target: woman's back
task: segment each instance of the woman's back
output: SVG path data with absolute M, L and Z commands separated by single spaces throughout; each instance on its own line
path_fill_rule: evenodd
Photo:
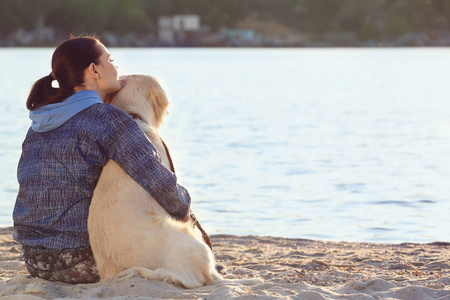
M 80 248 L 89 246 L 89 240 L 86 227 L 87 214 L 94 189 L 103 167 L 107 159 L 107 152 L 104 148 L 108 143 L 109 134 L 106 126 L 113 126 L 114 112 L 120 116 L 121 112 L 109 105 L 103 104 L 95 104 L 81 111 L 59 127 L 48 132 L 36 132 L 30 129 L 23 145 L 23 150 L 18 169 L 19 193 L 14 211 L 15 231 L 15 237 L 23 244 L 31 246 L 36 245 L 57 249 Z

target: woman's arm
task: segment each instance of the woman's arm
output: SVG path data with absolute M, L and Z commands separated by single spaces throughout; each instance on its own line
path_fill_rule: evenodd
M 118 163 L 123 170 L 155 198 L 155 199 L 172 217 L 178 220 L 183 220 L 188 214 L 191 200 L 188 192 L 185 188 L 178 184 L 176 175 L 163 166 L 156 149 L 133 119 L 124 112 L 116 108 L 112 108 L 108 114 L 109 119 L 107 133 L 102 138 L 102 142 L 105 146 L 104 150 L 111 159 Z

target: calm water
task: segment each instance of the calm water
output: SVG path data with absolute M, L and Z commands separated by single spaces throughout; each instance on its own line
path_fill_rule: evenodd
M 220 233 L 266 235 L 334 240 L 388 242 L 426 242 L 440 240 L 450 242 L 450 49 L 435 49 L 134 49 L 110 49 L 121 74 L 144 73 L 158 77 L 168 92 L 171 101 L 170 114 L 161 133 L 170 145 L 179 177 L 193 197 L 193 209 L 209 234 Z M 52 49 L 0 49 L 0 100 L 3 105 L 0 117 L 0 226 L 12 226 L 11 215 L 18 187 L 15 172 L 22 141 L 30 123 L 24 103 L 31 85 L 35 80 L 49 73 Z

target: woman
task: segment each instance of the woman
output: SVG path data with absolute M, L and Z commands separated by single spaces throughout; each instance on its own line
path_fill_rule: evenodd
M 186 219 L 189 211 L 190 197 L 186 189 L 177 184 L 177 177 L 162 165 L 157 151 L 130 116 L 123 111 L 102 102 L 107 95 L 120 89 L 117 69 L 104 45 L 91 36 L 69 39 L 57 47 L 52 58 L 52 72 L 35 83 L 29 95 L 27 102 L 32 124 L 23 144 L 23 150 L 18 167 L 18 179 L 20 187 L 13 214 L 15 228 L 13 237 L 22 244 L 26 266 L 32 276 L 69 283 L 87 283 L 99 280 L 89 241 L 87 226 L 88 211 L 93 192 L 103 167 L 109 159 L 113 159 L 160 203 L 173 218 L 180 220 Z M 57 81 L 59 88 L 52 87 L 52 81 Z

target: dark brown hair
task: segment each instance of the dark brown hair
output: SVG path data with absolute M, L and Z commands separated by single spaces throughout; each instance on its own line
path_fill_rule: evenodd
M 93 37 L 86 36 L 84 37 L 76 37 L 68 39 L 59 45 L 55 50 L 52 57 L 52 72 L 48 75 L 35 82 L 31 90 L 27 100 L 27 109 L 34 110 L 48 104 L 58 103 L 75 93 L 75 88 L 84 86 L 84 70 L 92 63 L 99 64 L 98 60 L 102 53 L 100 46 L 98 48 L 99 40 Z M 55 78 L 58 82 L 59 88 L 52 87 L 52 82 Z

